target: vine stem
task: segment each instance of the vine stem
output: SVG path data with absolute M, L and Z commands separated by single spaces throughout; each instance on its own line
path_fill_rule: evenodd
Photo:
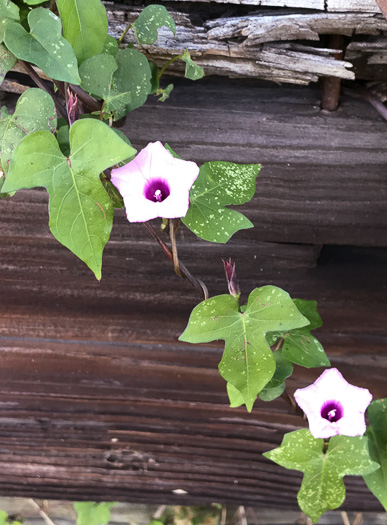
M 131 23 L 129 23 L 120 37 L 118 41 L 118 45 L 120 45 L 123 41 L 124 38 L 130 29 L 134 25 Z
M 181 261 L 178 262 L 179 269 L 183 278 L 187 279 L 190 283 L 200 294 L 204 299 L 208 299 L 209 295 L 206 285 L 200 280 L 195 278 Z M 153 238 L 159 245 L 170 260 L 172 262 L 174 262 L 173 254 L 171 250 L 164 242 L 159 236 L 151 224 L 144 222 L 143 224 Z
M 57 96 L 55 94 L 50 88 L 46 86 L 44 82 L 32 67 L 29 63 L 22 60 L 20 62 L 29 76 L 35 83 L 39 87 L 45 91 L 50 95 L 54 102 L 56 108 L 63 118 L 68 122 L 68 118 L 67 113 L 65 107 L 61 103 Z
M 168 61 L 166 63 L 161 69 L 158 74 L 157 76 L 157 80 L 160 81 L 161 77 L 167 68 L 173 63 L 178 60 L 182 58 L 183 54 L 181 54 L 172 58 Z
M 48 525 L 55 525 L 55 524 L 43 510 L 36 502 L 36 501 L 31 498 L 29 500 L 30 503 L 39 514 L 45 522 Z

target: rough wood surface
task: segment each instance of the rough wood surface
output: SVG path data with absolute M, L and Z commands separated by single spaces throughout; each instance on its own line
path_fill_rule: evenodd
M 387 22 L 376 3 L 372 1 L 361 10 L 357 2 L 353 12 L 347 7 L 332 3 L 332 11 L 346 11 L 342 12 L 321 11 L 289 8 L 268 10 L 259 6 L 250 14 L 243 13 L 239 16 L 229 16 L 230 9 L 237 14 L 239 8 L 225 5 L 223 13 L 202 10 L 196 13 L 194 2 L 186 12 L 171 12 L 177 24 L 176 37 L 166 28 L 160 30 L 157 45 L 144 47 L 147 57 L 161 66 L 172 56 L 182 53 L 187 47 L 195 60 L 205 69 L 207 74 L 218 74 L 233 77 L 252 77 L 279 82 L 306 84 L 317 81 L 320 76 L 332 76 L 347 79 L 359 78 L 372 80 L 387 78 L 387 68 L 380 68 L 380 48 L 375 52 L 372 43 L 368 46 L 369 38 L 387 34 Z M 128 23 L 135 20 L 141 8 L 106 2 L 111 34 L 116 37 L 122 33 Z M 356 59 L 352 65 L 350 53 L 342 62 L 334 59 L 335 50 L 321 44 L 321 35 L 340 34 L 350 38 L 355 37 L 360 46 L 356 48 Z M 170 71 L 181 72 L 183 65 L 175 62 Z M 134 42 L 134 36 L 129 32 L 125 41 Z M 372 4 L 374 9 L 367 9 Z
M 98 283 L 84 265 L 50 236 L 47 224 L 47 196 L 45 191 L 24 191 L 0 202 L 0 349 L 3 361 L 0 370 L 0 494 L 81 500 L 111 500 L 178 504 L 216 502 L 295 509 L 300 474 L 282 469 L 260 455 L 280 443 L 283 433 L 304 425 L 280 400 L 270 404 L 259 402 L 251 414 L 228 407 L 225 386 L 216 369 L 222 353 L 222 344 L 195 346 L 176 341 L 199 298 L 194 290 L 174 275 L 171 265 L 140 225 L 128 225 L 123 212 L 117 212 L 112 239 L 105 250 L 102 282 Z M 386 248 L 326 246 L 322 243 L 386 245 L 385 123 L 367 104 L 345 99 L 336 115 L 322 114 L 318 108 L 319 91 L 311 88 L 275 88 L 248 82 L 206 80 L 195 85 L 184 80 L 166 104 L 152 102 L 131 114 L 123 130 L 138 148 L 153 139 L 167 141 L 185 158 L 199 161 L 220 159 L 264 163 L 256 198 L 243 210 L 257 226 L 238 234 L 226 245 L 212 245 L 196 239 L 184 230 L 179 233 L 180 256 L 194 274 L 207 282 L 211 296 L 226 291 L 221 258 L 235 257 L 244 296 L 256 286 L 273 283 L 286 289 L 295 297 L 317 299 L 324 324 L 318 334 L 334 364 L 353 384 L 370 387 L 375 397 L 386 396 L 385 378 L 387 373 Z M 347 510 L 380 510 L 380 506 L 359 478 L 347 477 Z M 321 370 L 297 369 L 289 384 L 290 391 L 315 379 Z

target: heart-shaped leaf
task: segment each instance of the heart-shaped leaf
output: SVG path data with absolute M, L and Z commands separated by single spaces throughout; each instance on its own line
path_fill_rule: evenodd
M 293 302 L 287 293 L 279 288 L 272 286 L 265 286 L 254 290 L 250 295 L 246 308 L 243 313 L 239 310 L 237 301 L 230 295 L 217 296 L 206 300 L 201 303 L 192 311 L 187 328 L 180 337 L 179 340 L 195 343 L 208 342 L 219 339 L 225 339 L 225 349 L 219 368 L 222 377 L 233 385 L 242 395 L 247 408 L 250 412 L 258 394 L 272 378 L 275 371 L 275 360 L 265 337 L 266 333 L 282 327 L 286 329 L 300 327 L 308 323 L 307 319 L 299 313 Z
M 84 62 L 80 68 L 80 74 L 82 81 L 82 87 L 87 91 L 100 98 L 105 100 L 104 111 L 113 113 L 116 120 L 126 115 L 127 113 L 140 106 L 145 102 L 151 89 L 151 72 L 149 64 L 146 58 L 136 50 L 127 48 L 119 51 L 115 57 L 111 54 L 105 53 L 90 58 Z
M 15 22 L 9 22 L 6 27 L 4 41 L 9 50 L 18 58 L 34 64 L 41 68 L 48 76 L 54 79 L 76 84 L 80 84 L 80 79 L 78 73 L 77 61 L 73 50 L 71 46 L 62 36 L 62 28 L 60 19 L 48 10 L 40 7 L 30 11 L 28 17 L 28 21 L 30 29 L 30 34 L 19 24 Z
M 108 22 L 105 8 L 100 0 L 87 0 L 87 2 L 80 0 L 57 0 L 57 4 L 63 25 L 63 34 L 65 38 L 72 46 L 80 64 L 86 59 L 102 52 L 104 47 L 108 29 Z
M 255 182 L 261 168 L 261 165 L 241 165 L 221 161 L 219 162 L 207 162 L 201 167 L 199 175 L 190 192 L 190 204 L 188 212 L 182 220 L 185 225 L 199 237 L 210 242 L 226 243 L 234 233 L 240 230 L 253 227 L 253 225 L 245 216 L 238 212 L 227 208 L 224 206 L 243 204 L 249 201 L 255 193 Z
M 11 115 L 3 108 L 0 121 L 0 152 L 2 169 L 4 173 L 8 173 L 9 163 L 15 149 L 19 143 L 25 136 L 37 131 L 41 131 L 45 130 L 53 132 L 56 126 L 55 106 L 52 99 L 47 93 L 40 89 L 36 88 L 30 88 L 22 94 L 18 100 L 14 113 Z
M 369 489 L 376 497 L 387 512 L 387 399 L 380 399 L 372 402 L 368 408 L 367 413 L 369 419 L 369 423 L 366 434 L 369 440 L 369 445 L 370 455 L 373 460 L 380 464 L 380 468 L 369 474 L 364 476 L 365 481 Z
M 38 132 L 28 136 L 21 141 L 13 155 L 8 176 L 2 190 L 6 192 L 39 186 L 45 187 L 50 195 L 49 210 L 50 218 L 49 225 L 54 236 L 89 266 L 99 280 L 101 277 L 102 251 L 110 235 L 114 207 L 100 180 L 100 173 L 107 168 L 134 154 L 135 150 L 127 144 L 103 122 L 92 119 L 83 119 L 75 122 L 70 128 L 69 139 L 71 152 L 68 158 L 64 156 L 55 137 L 48 131 Z
M 366 437 L 358 437 L 336 436 L 330 439 L 328 450 L 323 453 L 324 439 L 314 439 L 307 428 L 286 434 L 283 439 L 281 446 L 269 452 L 262 454 L 267 458 L 288 469 L 298 470 L 304 473 L 303 481 L 298 496 L 298 502 L 301 509 L 316 523 L 325 511 L 339 507 L 345 500 L 345 486 L 342 479 L 346 475 L 362 475 L 371 473 L 379 467 L 378 463 L 371 460 L 368 449 L 368 441 Z
M 165 7 L 161 5 L 149 5 L 143 9 L 136 21 L 133 24 L 134 31 L 139 44 L 152 44 L 158 39 L 158 29 L 164 26 L 169 28 L 175 36 L 176 29 L 174 21 Z

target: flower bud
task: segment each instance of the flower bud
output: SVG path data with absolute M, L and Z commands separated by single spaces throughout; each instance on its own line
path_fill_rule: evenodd
M 223 260 L 223 262 L 227 280 L 229 292 L 234 298 L 238 299 L 241 293 L 239 286 L 238 280 L 236 275 L 235 264 L 231 262 L 231 257 L 228 262 Z
M 70 128 L 75 121 L 79 119 L 79 106 L 77 96 L 78 95 L 74 94 L 68 88 L 67 92 L 68 94 L 67 107 L 67 111 Z

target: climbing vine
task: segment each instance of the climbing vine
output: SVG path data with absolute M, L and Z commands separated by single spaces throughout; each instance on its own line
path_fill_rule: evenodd
M 225 347 L 219 367 L 232 407 L 244 405 L 249 412 L 256 401 L 268 402 L 281 396 L 295 412 L 308 418 L 309 428 L 286 434 L 280 447 L 265 453 L 265 457 L 287 468 L 303 471 L 304 477 L 298 496 L 300 508 L 316 522 L 326 510 L 339 507 L 345 499 L 344 475 L 363 476 L 369 488 L 387 511 L 387 400 L 373 400 L 369 390 L 348 384 L 337 369 L 328 368 L 310 387 L 297 390 L 293 397 L 285 387 L 295 365 L 309 368 L 330 366 L 330 362 L 314 333 L 322 324 L 315 302 L 290 297 L 286 291 L 274 286 L 260 286 L 251 291 L 247 303 L 242 305 L 235 265 L 231 260 L 224 262 L 229 294 L 209 298 L 206 286 L 179 258 L 176 231 L 184 226 L 206 242 L 225 243 L 240 230 L 253 227 L 249 219 L 229 206 L 238 206 L 251 200 L 261 168 L 260 164 L 244 165 L 221 161 L 205 163 L 200 167 L 190 160 L 181 158 L 171 145 L 153 142 L 137 153 L 128 138 L 116 126 L 117 121 L 144 104 L 149 96 L 157 96 L 162 103 L 172 94 L 173 84 L 162 87 L 163 74 L 173 61 L 184 61 L 186 78 L 198 81 L 205 72 L 191 60 L 188 50 L 160 67 L 148 61 L 143 51 L 157 40 L 159 28 L 165 27 L 175 35 L 175 22 L 163 5 L 148 5 L 125 30 L 117 42 L 109 33 L 106 11 L 100 0 L 0 0 L 0 82 L 17 63 L 36 85 L 21 95 L 12 114 L 4 106 L 0 111 L 0 132 L 1 198 L 8 198 L 21 189 L 44 187 L 49 195 L 49 226 L 53 236 L 86 264 L 99 280 L 102 276 L 103 250 L 110 237 L 115 209 L 124 207 L 129 223 L 141 222 L 172 263 L 177 275 L 188 280 L 201 296 L 202 302 L 195 307 L 179 340 L 195 344 L 224 339 Z M 99 523 L 110 519 L 109 506 L 98 507 L 91 504 L 78 504 L 79 523 Z M 136 44 L 125 44 L 125 37 L 130 31 Z M 160 218 L 160 230 L 148 222 Z

